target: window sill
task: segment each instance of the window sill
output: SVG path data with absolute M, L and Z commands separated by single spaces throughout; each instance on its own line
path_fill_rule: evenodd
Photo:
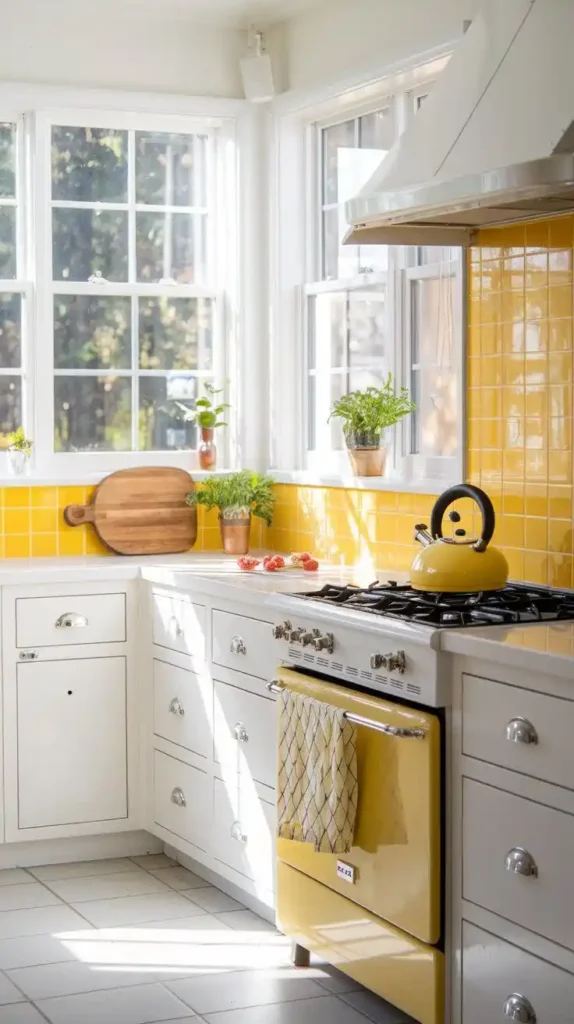
M 31 473 L 19 477 L 13 476 L 0 476 L 0 487 L 4 488 L 15 487 L 27 487 L 44 486 L 48 487 L 81 486 L 96 486 L 115 470 L 107 472 L 94 472 L 76 473 L 72 475 L 68 473 L 54 474 L 50 476 Z M 194 482 L 200 482 L 211 476 L 218 476 L 233 472 L 229 469 L 223 469 L 211 472 L 196 470 L 192 468 L 189 472 Z
M 351 489 L 355 490 L 384 491 L 405 493 L 434 494 L 439 495 L 450 485 L 448 481 L 430 480 L 423 480 L 409 481 L 398 479 L 371 477 L 356 477 L 351 474 L 323 474 L 307 471 L 278 471 L 270 470 L 270 474 L 277 483 L 307 486 Z

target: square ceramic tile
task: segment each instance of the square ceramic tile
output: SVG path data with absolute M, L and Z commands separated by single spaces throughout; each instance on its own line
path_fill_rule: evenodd
M 11 937 L 31 935 L 39 935 L 77 929 L 84 929 L 89 926 L 83 918 L 73 910 L 64 904 L 60 904 L 56 906 L 50 906 L 19 910 L 0 912 L 0 939 Z
M 61 902 L 57 895 L 51 892 L 44 886 L 37 881 L 30 884 L 14 884 L 0 888 L 0 912 L 53 905 Z
M 193 1017 L 192 1012 L 164 987 L 158 984 L 62 997 L 40 1001 L 38 1006 L 52 1024 L 115 1024 L 150 1024 L 179 1018 L 188 1019 Z
M 87 901 L 111 899 L 160 892 L 170 892 L 169 887 L 153 876 L 135 866 L 132 872 L 125 871 L 115 874 L 96 875 L 84 878 L 77 878 L 57 880 L 52 880 L 48 883 L 55 893 L 68 903 L 77 903 Z
M 148 936 L 158 942 L 157 932 L 164 933 L 169 939 L 169 932 L 185 932 L 218 931 L 222 933 L 233 931 L 220 922 L 216 916 L 203 914 L 190 917 L 184 917 L 165 920 L 152 920 L 141 923 L 134 923 L 116 927 L 101 927 L 93 930 L 96 941 L 117 941 L 123 943 L 127 941 L 147 941 Z M 82 941 L 91 939 L 91 935 L 87 933 L 82 937 Z M 186 941 L 180 937 L 179 941 Z
M 13 970 L 8 973 L 8 978 L 23 991 L 28 998 L 36 1002 L 41 999 L 136 985 L 140 985 L 148 979 L 138 971 L 139 965 L 125 964 L 120 951 L 119 962 L 103 964 L 74 960 L 69 962 L 44 965 Z M 87 953 L 86 944 L 82 943 L 82 953 Z
M 126 858 L 116 859 L 88 861 L 35 867 L 28 869 L 35 877 L 42 881 L 88 877 L 94 875 L 115 874 L 123 871 L 134 872 L 134 866 L 132 861 Z
M 17 1003 L 25 1001 L 25 997 L 11 980 L 2 973 L 0 973 L 0 1004 L 3 1005 Z
M 49 935 L 25 936 L 0 940 L 0 968 L 5 970 L 66 961 L 73 959 L 73 955 L 62 940 L 56 935 Z M 91 930 L 91 926 L 85 923 L 84 927 Z
M 0 1024 L 45 1024 L 45 1018 L 29 1003 L 16 1004 L 16 1005 L 0 1007 Z
M 267 1004 L 324 996 L 324 990 L 311 979 L 305 977 L 299 970 L 277 969 L 242 971 L 207 975 L 166 983 L 168 989 L 200 1015 Z
M 409 1015 L 393 1006 L 366 989 L 362 989 L 359 991 L 345 994 L 341 996 L 342 1001 L 360 1012 L 375 1024 L 416 1024 Z
M 368 1019 L 344 1004 L 337 997 L 325 995 L 321 998 L 314 998 L 307 1000 L 297 1000 L 270 1005 L 252 1007 L 205 1016 L 205 1024 L 368 1024 Z
M 225 893 L 213 886 L 205 886 L 186 893 L 187 898 L 209 913 L 221 913 L 229 911 L 237 911 L 245 909 L 242 904 L 230 897 Z
M 320 985 L 332 994 L 337 995 L 358 990 L 362 988 L 359 984 L 349 977 L 329 964 L 322 961 L 318 958 L 313 956 L 311 959 L 311 967 L 313 971 L 313 975 Z
M 215 915 L 221 922 L 236 930 L 271 932 L 277 933 L 277 929 L 269 922 L 249 910 L 245 910 L 227 912 Z
M 167 920 L 179 917 L 190 917 L 204 913 L 201 908 L 197 907 L 179 893 L 169 890 L 165 892 L 105 900 L 77 903 L 77 908 L 91 923 L 98 927 L 111 927 L 157 920 Z
M 130 858 L 132 862 L 146 870 L 152 870 L 178 866 L 176 862 L 164 854 L 149 854 L 147 855 L 139 856 Z
M 32 883 L 36 880 L 29 873 L 22 869 L 15 868 L 13 869 L 7 869 L 0 871 L 0 887 L 15 884 L 27 884 Z
M 182 890 L 202 888 L 206 887 L 206 883 L 204 879 L 197 875 L 180 866 L 174 865 L 173 867 L 154 869 L 150 869 L 152 875 L 168 886 L 176 890 Z

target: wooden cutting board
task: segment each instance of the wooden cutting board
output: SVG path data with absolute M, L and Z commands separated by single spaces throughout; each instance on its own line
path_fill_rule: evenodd
M 88 523 L 92 524 L 103 543 L 117 554 L 136 555 L 179 553 L 187 551 L 194 545 L 197 534 L 197 510 L 185 504 L 185 496 L 195 488 L 191 476 L 184 470 L 166 467 L 149 467 L 117 471 L 105 478 L 96 489 L 90 505 L 69 505 L 64 510 L 64 517 L 69 526 L 79 526 Z

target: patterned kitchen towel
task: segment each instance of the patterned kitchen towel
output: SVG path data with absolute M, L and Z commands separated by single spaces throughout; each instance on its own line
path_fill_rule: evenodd
M 356 727 L 345 718 L 343 710 L 284 688 L 279 698 L 279 758 L 278 837 L 312 844 L 317 852 L 334 853 L 348 853 L 353 844 L 358 798 Z

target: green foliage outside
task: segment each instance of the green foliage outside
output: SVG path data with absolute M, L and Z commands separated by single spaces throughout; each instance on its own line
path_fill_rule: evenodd
M 271 477 L 263 476 L 249 470 L 245 470 L 233 474 L 209 477 L 194 491 L 188 494 L 186 500 L 190 506 L 202 505 L 209 510 L 215 508 L 219 509 L 219 517 L 226 519 L 245 519 L 252 514 L 264 520 L 270 526 L 273 518 L 273 507 L 276 499 L 273 492 L 274 481 Z
M 24 452 L 28 454 L 32 451 L 33 445 L 33 441 L 26 437 L 23 427 L 19 426 L 8 438 L 9 446 L 11 449 Z
M 381 388 L 369 387 L 361 391 L 355 391 L 343 396 L 333 403 L 330 418 L 340 418 L 343 422 L 343 431 L 347 440 L 357 436 L 369 437 L 373 440 L 380 440 L 381 433 L 385 428 L 393 425 L 406 415 L 415 410 L 416 406 L 411 400 L 407 389 L 402 387 L 396 392 L 390 372 Z

